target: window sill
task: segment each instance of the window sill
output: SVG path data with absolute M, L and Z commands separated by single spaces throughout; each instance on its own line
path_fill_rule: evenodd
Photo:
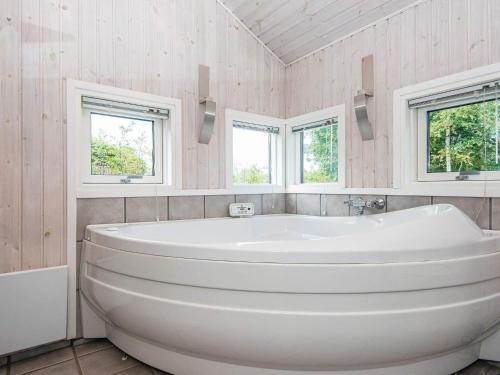
M 275 185 L 235 186 L 227 189 L 177 189 L 171 186 L 166 185 L 136 184 L 86 184 L 77 188 L 76 193 L 76 198 L 101 198 L 124 197 L 135 197 L 164 196 L 208 195 L 227 195 L 232 194 L 236 195 L 251 194 L 260 194 L 285 193 L 284 187 Z

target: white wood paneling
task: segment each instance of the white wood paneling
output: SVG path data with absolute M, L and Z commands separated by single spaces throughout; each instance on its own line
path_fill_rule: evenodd
M 0 5 L 1 76 L 0 125 L 0 163 L 2 170 L 0 189 L 0 273 L 57 265 L 66 263 L 65 228 L 66 79 L 79 79 L 181 99 L 183 104 L 183 188 L 202 189 L 225 188 L 224 131 L 224 111 L 226 107 L 284 118 L 285 70 L 283 64 L 258 41 L 217 1 L 185 0 L 1 0 Z M 198 145 L 198 121 L 200 116 L 197 88 L 198 63 L 208 65 L 211 70 L 210 94 L 216 101 L 218 114 L 214 137 L 209 145 Z
M 397 88 L 492 63 L 500 63 L 500 29 L 497 21 L 500 17 L 500 2 L 496 0 L 428 0 L 414 5 L 350 36 L 286 67 L 286 117 L 296 116 L 318 108 L 346 103 L 346 114 L 347 186 L 355 188 L 392 187 L 392 146 L 393 92 Z M 375 97 L 371 99 L 369 111 L 375 132 L 375 141 L 361 141 L 352 110 L 353 98 L 360 86 L 361 78 L 361 57 L 373 53 L 375 60 Z M 331 70 L 338 70 L 339 79 L 331 79 Z M 317 91 L 323 92 L 322 98 L 315 95 Z
M 237 17 L 285 63 L 289 63 L 319 48 L 348 35 L 372 23 L 404 8 L 416 2 L 418 0 L 353 0 L 349 1 L 335 0 L 297 0 L 285 1 L 281 0 L 249 1 L 221 0 Z

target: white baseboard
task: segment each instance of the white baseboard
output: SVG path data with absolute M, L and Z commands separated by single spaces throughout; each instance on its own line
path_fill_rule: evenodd
M 59 340 L 66 339 L 68 266 L 55 267 L 10 273 L 0 274 L 0 355 L 6 354 Z

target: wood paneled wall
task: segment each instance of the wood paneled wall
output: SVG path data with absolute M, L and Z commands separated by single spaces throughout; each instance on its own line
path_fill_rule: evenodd
M 347 187 L 390 187 L 392 182 L 392 123 L 393 91 L 401 87 L 488 64 L 500 62 L 500 0 L 428 0 L 380 22 L 299 61 L 286 68 L 286 118 L 338 104 L 346 104 Z M 361 87 L 361 57 L 374 54 L 375 86 L 375 97 L 370 99 L 369 112 L 375 132 L 375 140 L 362 142 L 353 112 L 353 97 Z
M 1 0 L 0 5 L 0 122 L 0 273 L 66 264 L 65 219 L 65 144 L 66 115 L 65 80 L 71 78 L 179 98 L 183 104 L 183 183 L 185 188 L 224 188 L 224 111 L 226 107 L 284 118 L 285 106 L 284 95 L 285 67 L 260 44 L 214 0 Z M 198 63 L 211 67 L 211 93 L 218 105 L 217 123 L 214 137 L 209 145 L 198 144 L 198 104 L 197 81 Z

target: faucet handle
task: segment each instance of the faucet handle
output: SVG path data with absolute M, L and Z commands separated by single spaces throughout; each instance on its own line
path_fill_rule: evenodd
M 385 207 L 385 199 L 379 197 L 374 200 L 370 201 L 367 202 L 367 207 L 371 208 L 380 209 L 384 209 Z

